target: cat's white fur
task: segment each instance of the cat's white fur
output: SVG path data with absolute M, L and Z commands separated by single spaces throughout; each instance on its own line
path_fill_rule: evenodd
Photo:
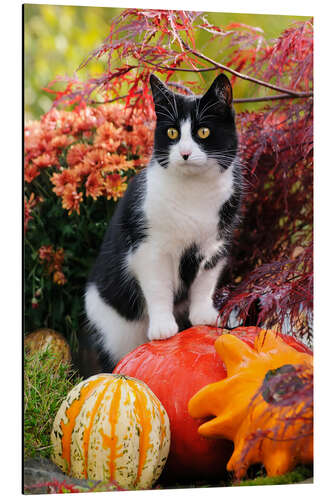
M 147 168 L 147 180 L 146 195 L 143 207 L 148 224 L 148 236 L 135 251 L 128 254 L 124 267 L 128 267 L 138 279 L 147 303 L 147 310 L 144 318 L 140 321 L 128 321 L 121 316 L 101 298 L 95 285 L 91 284 L 86 291 L 85 302 L 88 315 L 98 327 L 103 348 L 113 353 L 119 359 L 139 345 L 149 340 L 168 338 L 178 332 L 178 327 L 174 317 L 173 304 L 174 293 L 179 287 L 178 269 L 182 252 L 192 244 L 197 243 L 204 257 L 194 281 L 191 286 L 189 298 L 189 317 L 192 324 L 216 324 L 217 312 L 213 307 L 212 298 L 218 277 L 225 263 L 225 259 L 221 259 L 213 269 L 203 270 L 204 265 L 218 250 L 224 242 L 217 239 L 218 212 L 222 204 L 229 199 L 233 191 L 233 164 L 223 173 L 215 160 L 209 159 L 206 154 L 192 138 L 190 120 L 181 123 L 181 139 L 170 148 L 168 168 L 163 168 L 153 160 Z M 184 154 L 190 155 L 187 160 L 182 159 Z

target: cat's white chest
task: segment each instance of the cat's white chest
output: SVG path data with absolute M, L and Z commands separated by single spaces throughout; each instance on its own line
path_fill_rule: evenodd
M 163 248 L 172 254 L 179 253 L 190 245 L 196 243 L 204 253 L 211 253 L 208 248 L 217 246 L 217 230 L 219 218 L 219 211 L 224 202 L 231 196 L 233 188 L 232 168 L 221 174 L 217 169 L 209 169 L 201 175 L 186 175 L 182 176 L 172 175 L 166 170 L 158 166 L 153 166 L 147 173 L 147 187 L 144 211 L 148 222 L 149 232 L 148 238 L 152 244 Z

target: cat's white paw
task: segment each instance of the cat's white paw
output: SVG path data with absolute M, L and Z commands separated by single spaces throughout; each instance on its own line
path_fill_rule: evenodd
M 202 303 L 190 309 L 189 319 L 192 325 L 210 325 L 214 326 L 217 324 L 218 316 L 218 311 L 213 307 L 212 300 L 208 303 Z
M 178 331 L 178 326 L 173 316 L 158 316 L 157 318 L 150 321 L 148 332 L 148 336 L 149 340 L 157 340 L 166 339 L 175 335 Z

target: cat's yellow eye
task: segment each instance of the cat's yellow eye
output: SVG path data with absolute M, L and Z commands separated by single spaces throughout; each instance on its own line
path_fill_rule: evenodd
M 173 128 L 169 128 L 167 131 L 167 134 L 170 139 L 174 140 L 178 138 L 179 133 L 177 129 Z
M 201 139 L 206 139 L 210 134 L 210 129 L 206 127 L 201 127 L 203 128 L 198 129 L 197 134 Z

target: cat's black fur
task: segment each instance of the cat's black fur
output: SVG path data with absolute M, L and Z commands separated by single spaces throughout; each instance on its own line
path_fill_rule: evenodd
M 121 265 L 115 266 L 116 262 L 131 249 L 135 250 L 147 236 L 147 224 L 141 207 L 137 198 L 144 197 L 145 187 L 145 172 L 143 171 L 135 176 L 129 183 L 125 195 L 119 202 L 105 235 L 100 252 L 87 281 L 96 284 L 100 294 L 107 304 L 111 305 L 124 317 L 129 320 L 135 320 L 141 317 L 144 307 L 144 298 L 140 286 L 133 275 L 124 283 Z

